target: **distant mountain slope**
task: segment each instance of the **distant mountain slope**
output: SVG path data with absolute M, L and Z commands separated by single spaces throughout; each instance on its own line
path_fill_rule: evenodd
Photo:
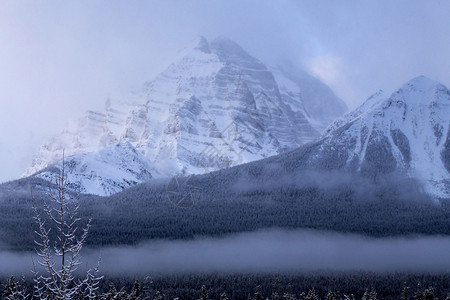
M 253 163 L 242 167 L 241 171 L 245 173 L 246 168 L 257 169 L 269 178 L 282 176 L 293 177 L 289 174 L 313 170 L 319 172 L 339 172 L 343 171 L 347 174 L 358 174 L 375 182 L 384 176 L 405 176 L 418 181 L 426 193 L 436 198 L 450 199 L 450 159 L 450 92 L 444 85 L 422 76 L 409 81 L 391 95 L 387 96 L 380 92 L 369 98 L 366 102 L 331 125 L 319 140 L 291 152 Z
M 276 71 L 276 75 L 262 63 L 251 56 L 235 43 L 225 38 L 218 38 L 210 42 L 201 37 L 191 46 L 181 52 L 177 60 L 141 90 L 120 101 L 107 101 L 104 111 L 90 111 L 42 147 L 34 159 L 31 167 L 26 171 L 25 176 L 33 174 L 58 161 L 61 157 L 63 148 L 68 156 L 96 152 L 125 140 L 147 159 L 152 168 L 149 172 L 155 177 L 165 177 L 182 174 L 196 174 L 208 172 L 275 155 L 295 148 L 319 137 L 319 131 L 326 127 L 331 121 L 345 111 L 345 105 L 324 84 L 299 70 L 296 74 Z M 89 185 L 86 180 L 91 177 L 78 169 L 78 178 L 84 177 L 83 183 Z
M 388 97 L 384 97 L 380 94 L 376 94 L 354 112 L 347 115 L 341 120 L 332 125 L 322 139 L 320 150 L 315 157 L 310 157 L 310 165 L 321 165 L 326 164 L 330 167 L 342 168 L 360 172 L 372 177 L 389 172 L 399 172 L 423 182 L 426 192 L 437 197 L 450 198 L 450 161 L 449 157 L 450 149 L 450 91 L 443 85 L 420 75 L 405 84 L 397 91 Z

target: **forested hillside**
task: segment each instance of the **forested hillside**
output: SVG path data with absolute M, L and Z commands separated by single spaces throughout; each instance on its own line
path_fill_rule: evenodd
M 419 234 L 450 234 L 450 203 L 433 204 L 429 199 L 420 200 L 420 192 L 412 193 L 414 185 L 412 181 L 396 182 L 395 187 L 387 181 L 372 190 L 365 188 L 366 194 L 359 191 L 356 185 L 346 184 L 332 185 L 327 188 L 316 185 L 306 186 L 290 184 L 282 186 L 274 186 L 274 181 L 267 180 L 262 189 L 240 188 L 236 180 L 226 182 L 221 174 L 225 174 L 230 171 L 225 170 L 215 174 L 217 181 L 206 180 L 205 176 L 190 177 L 186 182 L 179 178 L 179 186 L 173 182 L 146 183 L 110 197 L 82 196 L 80 213 L 83 220 L 92 217 L 92 226 L 87 242 L 87 246 L 98 246 L 124 244 L 134 244 L 149 239 L 190 239 L 196 236 L 211 235 L 218 236 L 226 234 L 272 227 L 291 228 L 308 228 L 357 233 L 377 237 Z M 32 212 L 32 197 L 38 206 L 42 195 L 35 189 L 33 197 L 29 191 L 27 179 L 1 186 L 4 192 L 0 204 L 0 237 L 2 247 L 19 250 L 30 250 L 34 247 L 33 243 L 35 226 Z M 259 175 L 255 175 L 253 183 L 258 182 Z M 249 171 L 259 171 L 249 167 Z

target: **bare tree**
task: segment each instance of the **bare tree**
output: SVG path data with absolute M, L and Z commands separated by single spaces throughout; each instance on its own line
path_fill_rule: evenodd
M 86 240 L 91 224 L 91 218 L 84 227 L 79 230 L 78 223 L 80 219 L 78 216 L 79 206 L 79 193 L 74 197 L 68 188 L 67 174 L 65 172 L 64 152 L 63 155 L 61 171 L 55 176 L 55 188 L 51 189 L 47 194 L 49 201 L 42 199 L 43 207 L 43 217 L 35 204 L 33 205 L 34 213 L 34 218 L 38 226 L 36 233 L 40 239 L 35 242 L 37 246 L 36 252 L 39 258 L 38 264 L 44 268 L 43 274 L 39 274 L 35 267 L 34 271 L 35 279 L 34 296 L 44 299 L 73 299 L 76 295 L 79 297 L 81 293 L 90 299 L 94 299 L 98 286 L 98 282 L 102 277 L 98 277 L 98 266 L 92 270 L 87 271 L 85 280 L 76 280 L 74 274 L 81 262 L 81 257 L 80 252 Z M 52 243 L 52 236 L 56 239 Z

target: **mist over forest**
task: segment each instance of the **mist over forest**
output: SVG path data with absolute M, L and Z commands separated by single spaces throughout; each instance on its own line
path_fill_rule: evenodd
M 163 275 L 193 273 L 203 274 L 208 273 L 261 273 L 340 272 L 405 273 L 446 273 L 450 267 L 450 238 L 446 236 L 423 236 L 376 238 L 370 238 L 360 235 L 311 230 L 289 230 L 271 229 L 244 233 L 234 234 L 219 238 L 198 237 L 191 240 L 165 240 L 143 241 L 135 246 L 105 247 L 94 249 L 86 248 L 83 252 L 83 264 L 79 271 L 83 271 L 83 266 L 95 266 L 99 258 L 101 259 L 101 272 L 108 276 L 126 276 Z M 3 251 L 0 255 L 1 275 L 5 276 L 9 274 L 22 275 L 29 275 L 32 268 L 32 257 L 37 260 L 33 252 L 22 253 Z

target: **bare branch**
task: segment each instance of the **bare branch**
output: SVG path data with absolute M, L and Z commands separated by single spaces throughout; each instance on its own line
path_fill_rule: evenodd
M 47 228 L 44 220 L 33 201 L 34 219 L 39 228 L 35 232 L 39 239 L 35 243 L 37 247 L 36 253 L 39 258 L 38 264 L 44 268 L 46 275 L 40 275 L 34 267 L 34 296 L 43 299 L 70 299 L 76 294 L 81 292 L 87 295 L 90 300 L 98 288 L 98 282 L 102 277 L 97 276 L 98 270 L 98 266 L 93 270 L 88 270 L 86 274 L 86 280 L 75 282 L 74 278 L 74 274 L 81 262 L 81 257 L 80 253 L 88 235 L 91 224 L 90 218 L 85 227 L 81 229 L 80 235 L 78 235 L 79 228 L 77 224 L 81 220 L 78 216 L 80 205 L 78 199 L 74 199 L 69 196 L 67 187 L 68 183 L 65 172 L 64 153 L 63 154 L 62 166 L 60 174 L 55 177 L 55 186 L 56 190 L 50 190 L 47 194 L 50 202 L 43 201 L 42 209 L 46 218 L 50 220 L 50 224 L 55 229 L 56 239 L 52 245 L 50 237 L 51 228 Z M 58 264 L 54 261 L 56 256 L 60 261 Z

